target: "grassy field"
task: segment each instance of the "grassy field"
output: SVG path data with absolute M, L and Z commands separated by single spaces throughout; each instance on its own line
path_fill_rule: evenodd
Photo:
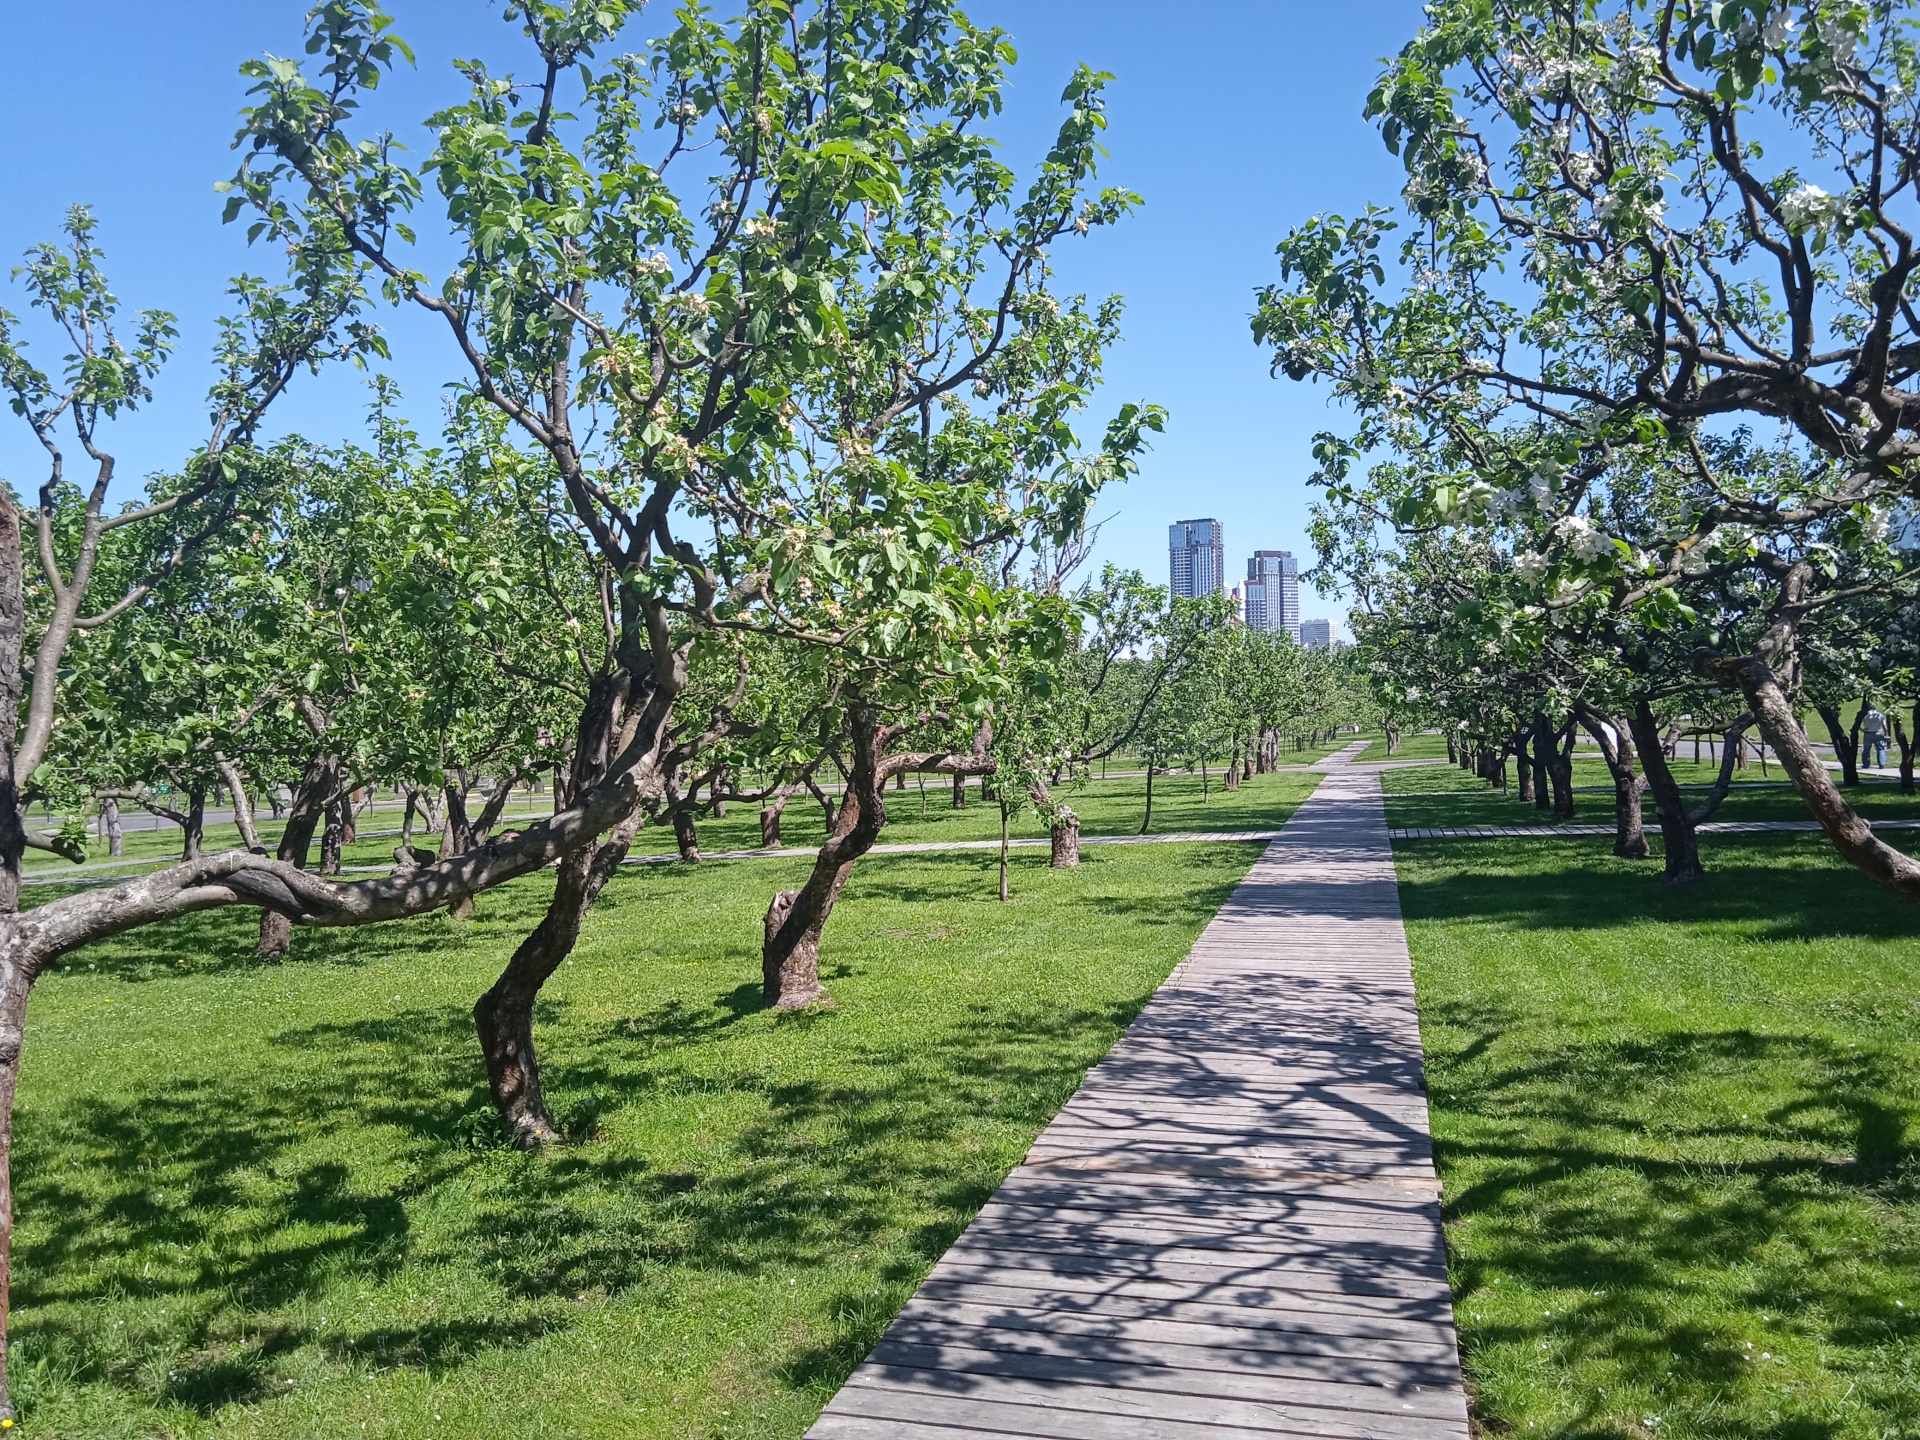
M 1395 847 L 1419 991 L 1461 1335 L 1486 1434 L 1880 1440 L 1920 1434 L 1920 1058 L 1920 915 L 1843 866 L 1815 836 L 1717 840 L 1707 887 L 1675 892 L 1592 841 L 1413 842 Z
M 1389 756 L 1385 735 L 1372 737 L 1368 748 L 1357 756 L 1357 763 L 1446 758 L 1446 738 L 1437 733 L 1403 733 L 1398 750 Z
M 1208 776 L 1178 772 L 1154 777 L 1151 834 L 1266 827 L 1270 798 L 1261 788 L 1224 791 L 1217 768 Z M 1000 821 L 997 803 L 982 800 L 977 786 L 969 789 L 964 810 L 951 808 L 951 782 L 942 776 L 913 777 L 905 790 L 888 789 L 889 826 L 882 839 L 887 843 L 998 838 Z M 1081 817 L 1084 835 L 1139 834 L 1145 809 L 1144 775 L 1090 780 L 1083 788 L 1065 788 L 1059 793 Z M 361 839 L 342 852 L 346 865 L 390 865 L 401 821 L 400 810 L 381 808 L 361 817 Z M 725 818 L 704 817 L 696 826 L 703 852 L 759 848 L 758 807 L 734 805 Z M 817 846 L 824 838 L 823 814 L 815 800 L 803 793 L 791 798 L 783 817 L 783 841 L 790 846 Z M 179 859 L 179 830 L 127 832 L 123 859 L 159 865 Z M 671 853 L 675 848 L 669 828 L 643 828 L 633 846 L 636 855 Z M 26 870 L 34 880 L 54 880 L 71 871 L 70 865 L 49 855 L 35 855 Z M 536 795 L 529 806 L 516 801 L 502 823 L 524 822 L 551 813 L 550 798 Z M 1048 833 L 1030 807 L 1011 821 L 1012 835 L 1039 839 Z M 233 825 L 210 826 L 204 845 L 209 850 L 239 845 Z M 1283 774 L 1258 781 L 1260 786 L 1297 787 L 1303 780 Z M 275 821 L 259 826 L 266 845 L 275 845 L 283 827 Z M 93 844 L 89 862 L 108 861 L 104 841 Z M 435 836 L 417 831 L 416 843 L 431 846 Z M 1339 749 L 1340 745 L 1306 754 L 1306 760 Z
M 1398 828 L 1462 826 L 1551 826 L 1551 813 L 1519 800 L 1517 790 L 1498 791 L 1457 768 L 1441 766 L 1386 772 L 1382 778 L 1389 825 Z M 1715 821 L 1810 821 L 1808 808 L 1789 783 L 1762 780 L 1756 766 L 1734 785 L 1714 817 Z M 1575 824 L 1611 824 L 1614 816 L 1611 781 L 1602 761 L 1578 759 L 1574 761 Z M 1920 818 L 1920 797 L 1900 795 L 1896 782 L 1870 779 L 1844 792 L 1850 804 L 1869 818 Z M 1683 760 L 1673 763 L 1676 779 L 1684 786 L 1705 786 L 1717 779 L 1717 767 Z M 1651 834 L 1657 823 L 1651 797 L 1643 798 L 1644 821 Z M 1701 789 L 1687 791 L 1690 803 L 1704 798 Z
M 480 899 L 478 919 L 460 928 L 439 917 L 358 932 L 301 932 L 288 964 L 255 965 L 250 911 L 194 917 L 80 952 L 38 984 L 30 1017 L 15 1158 L 18 1205 L 13 1370 L 27 1434 L 103 1440 L 220 1437 L 786 1437 L 797 1436 L 939 1255 L 1173 965 L 1258 852 L 1257 845 L 1093 847 L 1079 871 L 1049 872 L 1043 852 L 1015 852 L 1012 903 L 995 903 L 992 853 L 872 857 L 861 865 L 830 928 L 823 967 L 833 1007 L 784 1017 L 758 1007 L 758 920 L 774 888 L 797 881 L 804 859 L 635 868 L 616 879 L 539 1010 L 547 1092 L 572 1143 L 532 1158 L 498 1149 L 467 1012 L 537 914 L 551 882 L 535 877 Z M 1279 824 L 1318 777 L 1279 774 L 1206 807 L 1168 781 L 1168 823 Z M 977 807 L 926 822 L 968 834 L 988 813 Z

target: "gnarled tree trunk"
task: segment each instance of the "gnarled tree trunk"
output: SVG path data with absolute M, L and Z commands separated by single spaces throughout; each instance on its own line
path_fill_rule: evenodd
M 1662 833 L 1664 854 L 1663 879 L 1671 884 L 1696 884 L 1704 880 L 1694 828 L 1669 766 L 1656 719 L 1645 695 L 1637 699 L 1630 717 L 1631 734 L 1638 748 L 1648 783 L 1654 798 Z
M 1628 725 L 1622 721 L 1613 721 L 1584 702 L 1576 702 L 1576 716 L 1598 744 L 1614 784 L 1616 809 L 1616 831 L 1614 854 L 1619 858 L 1641 859 L 1650 857 L 1650 849 L 1644 831 L 1641 800 L 1647 781 L 1635 771 L 1633 746 Z
M 276 854 L 279 860 L 305 869 L 315 831 L 325 811 L 331 806 L 341 783 L 341 762 L 324 743 L 317 745 L 295 791 Z M 293 923 L 281 912 L 263 908 L 256 954 L 260 958 L 278 958 L 289 952 Z M 309 702 L 301 708 L 311 728 L 318 721 L 317 735 L 325 733 L 325 720 Z
M 680 859 L 688 863 L 699 863 L 700 859 L 696 827 L 691 808 L 676 808 L 671 812 L 671 823 Z
M 884 785 L 892 775 L 905 769 L 954 774 L 957 789 L 967 775 L 993 775 L 996 763 L 984 752 L 988 733 L 984 727 L 971 754 L 919 753 L 886 756 L 885 749 L 906 727 L 882 723 L 876 711 L 858 703 L 847 712 L 851 755 L 839 814 L 801 889 L 777 892 L 764 918 L 763 999 L 769 1007 L 786 1010 L 806 1008 L 827 998 L 819 982 L 819 947 L 824 928 L 856 861 L 870 849 L 886 820 Z
M 1857 762 L 1857 743 L 1854 736 L 1842 724 L 1837 706 L 1823 704 L 1814 707 L 1824 723 L 1841 769 L 1843 786 L 1854 787 L 1860 783 Z
M 1080 819 L 1070 808 L 1063 806 L 1056 813 L 1051 830 L 1051 849 L 1050 868 L 1071 868 L 1080 865 Z
M 540 922 L 517 948 L 497 981 L 474 1005 L 473 1015 L 494 1102 L 510 1140 L 519 1148 L 534 1148 L 558 1137 L 542 1096 L 533 1030 L 534 1007 L 542 986 L 575 947 L 586 912 L 625 859 L 644 814 L 638 795 L 630 808 L 601 838 L 560 858 L 554 896 Z M 596 677 L 588 692 L 578 724 L 566 790 L 575 795 L 604 779 L 616 754 L 638 738 L 659 744 L 658 732 L 642 737 L 637 728 L 648 717 L 657 726 L 663 718 L 652 706 L 654 670 L 644 657 Z
M 1899 781 L 1900 793 L 1910 795 L 1915 793 L 1914 765 L 1915 759 L 1915 739 L 1920 737 L 1920 701 L 1913 706 L 1913 735 L 1909 735 L 1897 714 L 1892 719 L 1893 730 L 1899 749 Z

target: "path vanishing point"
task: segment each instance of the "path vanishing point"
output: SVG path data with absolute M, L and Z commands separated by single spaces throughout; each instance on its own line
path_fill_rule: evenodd
M 810 1429 L 809 1440 L 1195 1440 L 1287 1436 L 1467 1440 L 1468 1426 L 1447 1277 L 1413 987 L 1378 776 L 1346 766 L 1357 745 L 1326 763 L 1327 778 L 1294 815 L 1111 1053 L 1099 1062 Z

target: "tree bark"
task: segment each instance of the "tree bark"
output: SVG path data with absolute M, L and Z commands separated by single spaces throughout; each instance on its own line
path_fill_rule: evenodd
M 1056 813 L 1054 823 L 1051 828 L 1051 849 L 1050 868 L 1072 868 L 1080 865 L 1080 819 L 1070 808 L 1063 806 Z
M 760 813 L 761 846 L 768 849 L 783 848 L 781 832 L 781 818 L 788 799 L 788 790 L 783 786 L 763 804 Z
M 1756 652 L 1716 667 L 1730 673 L 1746 698 L 1765 742 L 1772 746 L 1798 791 L 1840 855 L 1868 876 L 1908 900 L 1920 900 L 1920 863 L 1876 837 L 1870 824 L 1850 807 L 1811 745 L 1775 675 L 1772 662 L 1786 658 L 1794 638 L 1791 620 L 1778 620 Z M 1797 586 L 1789 579 L 1788 600 L 1795 601 L 1806 580 L 1801 576 Z
M 1642 795 L 1648 782 L 1635 771 L 1633 746 L 1629 726 L 1623 721 L 1611 720 L 1584 702 L 1577 702 L 1576 715 L 1598 744 L 1615 787 L 1616 833 L 1613 853 L 1619 858 L 1644 859 L 1650 857 L 1650 848 L 1645 835 L 1642 814 Z
M 680 859 L 688 863 L 699 863 L 700 858 L 696 828 L 691 808 L 675 808 L 671 815 L 671 823 Z
M 1687 812 L 1688 824 L 1695 829 L 1710 820 L 1720 807 L 1729 791 L 1737 761 L 1744 751 L 1743 733 L 1754 721 L 1750 714 L 1741 717 L 1730 724 L 1722 734 L 1720 741 L 1720 765 L 1715 784 L 1704 801 Z
M 488 1076 L 490 1092 L 512 1145 L 530 1150 L 560 1138 L 543 1099 L 533 1029 L 534 1007 L 542 986 L 575 947 L 585 916 L 603 887 L 625 859 L 640 818 L 637 810 L 600 841 L 569 853 L 560 861 L 554 897 L 540 923 L 519 945 L 495 984 L 474 1004 L 473 1017 Z
M 999 900 L 1005 904 L 1010 898 L 1009 883 L 1010 810 L 1004 800 L 1000 805 L 999 891 Z
M 1684 885 L 1701 883 L 1705 878 L 1699 858 L 1696 835 L 1661 743 L 1658 724 L 1646 696 L 1637 699 L 1630 717 L 1631 732 L 1654 799 L 1662 832 L 1664 855 L 1663 878 L 1669 884 Z
M 965 786 L 965 776 L 957 773 L 953 776 L 952 789 L 952 809 L 963 809 L 966 803 Z
M 1529 733 L 1525 728 L 1516 733 L 1513 742 L 1516 759 L 1517 791 L 1518 798 L 1524 805 L 1534 802 L 1533 766 L 1529 750 Z
M 1550 809 L 1555 822 L 1571 821 L 1576 814 L 1571 784 L 1571 755 L 1576 722 L 1570 717 L 1557 733 L 1543 714 L 1536 718 L 1534 751 L 1536 758 L 1536 806 Z M 1538 768 L 1544 768 L 1546 785 L 1543 789 Z
M 806 1008 L 827 998 L 818 980 L 819 948 L 824 928 L 856 861 L 869 850 L 886 821 L 885 781 L 902 769 L 953 773 L 958 784 L 969 774 L 988 776 L 998 767 L 984 751 L 988 733 L 983 725 L 972 753 L 885 755 L 885 748 L 903 727 L 883 724 L 872 707 L 856 703 L 847 712 L 852 757 L 846 768 L 846 786 L 833 828 L 817 854 L 809 877 L 799 890 L 778 892 L 764 918 L 763 965 L 763 998 L 768 1007 L 786 1010 Z
M 108 797 L 103 801 L 102 812 L 108 844 L 109 857 L 121 857 L 124 851 L 124 836 L 117 797 Z
M 1920 702 L 1916 702 L 1913 708 L 1913 736 L 1908 735 L 1897 714 L 1893 718 L 1893 727 L 1900 754 L 1899 767 L 1900 793 L 1910 795 L 1915 793 L 1914 765 L 1915 759 L 1915 739 L 1920 737 Z
M 292 798 L 286 823 L 276 855 L 279 860 L 303 869 L 307 866 L 314 833 L 324 811 L 331 803 L 340 782 L 340 760 L 323 744 L 316 746 Z M 286 955 L 291 944 L 292 922 L 286 915 L 275 909 L 262 909 L 256 957 L 274 958 Z
M 1552 734 L 1551 727 L 1544 714 L 1536 713 L 1532 726 L 1531 745 L 1531 760 L 1533 772 L 1533 796 L 1536 809 L 1550 812 L 1553 803 L 1549 778 L 1549 753 L 1552 747 Z
M 1857 750 L 1852 738 L 1842 724 L 1837 707 L 1830 705 L 1817 705 L 1815 709 L 1825 724 L 1834 750 L 1841 767 L 1842 785 L 1852 788 L 1860 783 L 1857 765 Z
M 216 763 L 232 797 L 236 826 L 245 848 L 254 853 L 266 854 L 258 833 L 253 805 L 243 778 L 234 762 L 226 756 L 216 754 Z
M 351 801 L 343 795 L 326 808 L 321 844 L 319 871 L 321 875 L 332 875 L 340 873 L 344 824 L 341 811 Z
M 1145 796 L 1145 806 L 1142 823 L 1138 834 L 1147 835 L 1150 824 L 1153 793 L 1154 766 L 1150 758 L 1147 765 Z

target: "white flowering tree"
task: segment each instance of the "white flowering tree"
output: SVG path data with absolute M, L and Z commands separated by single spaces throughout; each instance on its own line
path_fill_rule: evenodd
M 1362 493 L 1381 453 L 1413 458 L 1382 519 L 1410 527 L 1524 518 L 1536 542 L 1513 553 L 1510 587 L 1484 618 L 1577 610 L 1597 597 L 1647 631 L 1691 624 L 1690 600 L 1741 572 L 1764 581 L 1764 623 L 1721 629 L 1703 659 L 1721 684 L 1738 690 L 1839 850 L 1869 873 L 1920 899 L 1920 867 L 1878 841 L 1845 803 L 1795 718 L 1796 647 L 1812 617 L 1889 575 L 1873 558 L 1888 507 L 1916 491 L 1909 467 L 1920 441 L 1920 313 L 1913 308 L 1920 73 L 1904 5 L 1740 0 L 1707 6 L 1613 0 L 1564 7 L 1544 0 L 1441 0 L 1371 93 L 1367 108 L 1408 169 L 1403 212 L 1315 218 L 1282 243 L 1283 282 L 1264 293 L 1254 324 L 1280 372 L 1329 378 L 1361 418 L 1352 434 L 1321 439 L 1322 476 L 1336 505 L 1380 500 Z M 1713 447 L 1742 422 L 1780 427 L 1780 461 L 1757 475 L 1729 467 Z M 1633 470 L 1667 476 L 1637 535 L 1622 533 L 1610 483 L 1626 451 Z M 1382 246 L 1405 223 L 1397 266 Z

